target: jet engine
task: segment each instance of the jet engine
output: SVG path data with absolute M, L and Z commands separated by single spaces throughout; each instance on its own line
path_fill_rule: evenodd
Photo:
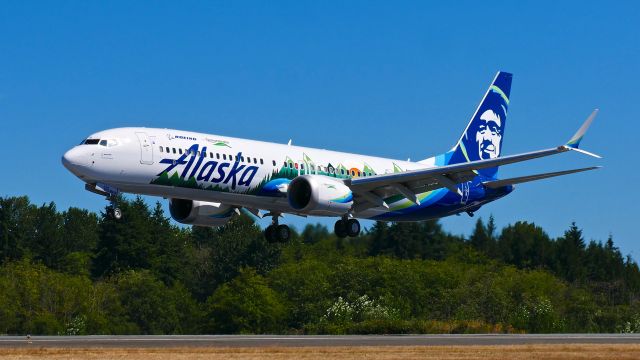
M 312 215 L 319 215 L 340 216 L 346 214 L 350 209 L 353 203 L 353 195 L 349 187 L 338 180 L 329 177 L 317 175 L 301 175 L 292 180 L 287 189 L 287 195 L 288 201 L 291 207 L 301 213 Z
M 219 203 L 181 199 L 171 198 L 169 204 L 170 213 L 173 219 L 183 224 L 210 227 L 216 227 L 225 225 L 230 219 L 234 212 L 233 207 Z

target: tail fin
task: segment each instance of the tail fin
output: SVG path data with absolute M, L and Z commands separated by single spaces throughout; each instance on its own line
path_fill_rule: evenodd
M 506 121 L 512 78 L 512 74 L 504 72 L 498 72 L 456 145 L 445 155 L 447 164 L 462 163 L 499 157 L 501 153 Z M 496 178 L 498 167 L 478 170 L 480 174 L 490 178 Z

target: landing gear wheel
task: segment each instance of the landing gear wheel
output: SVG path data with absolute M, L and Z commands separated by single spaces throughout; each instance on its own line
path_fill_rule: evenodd
M 272 243 L 285 243 L 289 241 L 291 234 L 290 228 L 286 225 L 270 225 L 265 229 L 264 234 L 267 242 Z
M 346 221 L 342 220 L 337 220 L 334 226 L 334 231 L 337 237 L 342 238 L 344 238 L 348 236 L 347 228 L 347 224 Z
M 277 235 L 276 237 L 278 242 L 285 243 L 289 241 L 290 237 L 290 228 L 286 225 L 278 225 L 275 229 L 275 234 Z
M 355 219 L 350 219 L 346 221 L 346 231 L 348 236 L 350 237 L 354 237 L 358 236 L 361 230 L 361 227 L 359 221 Z
M 115 220 L 119 220 L 122 219 L 122 214 L 121 209 L 120 209 L 116 207 L 112 209 L 112 215 Z
M 108 208 L 107 206 L 107 217 L 117 220 L 118 220 L 122 219 L 123 215 L 121 209 L 120 209 L 117 207 L 113 206 L 109 206 Z
M 275 225 L 269 225 L 264 231 L 265 239 L 266 239 L 268 243 L 274 243 L 278 241 L 278 240 L 275 233 L 276 227 Z

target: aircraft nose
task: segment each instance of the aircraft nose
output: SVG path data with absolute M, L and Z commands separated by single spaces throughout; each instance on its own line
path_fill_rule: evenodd
M 62 158 L 62 163 L 68 170 L 77 175 L 80 175 L 80 171 L 82 167 L 86 166 L 87 159 L 83 151 L 76 146 L 65 153 Z

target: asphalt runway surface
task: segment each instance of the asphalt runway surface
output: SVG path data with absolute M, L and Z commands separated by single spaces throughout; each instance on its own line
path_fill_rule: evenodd
M 28 348 L 32 347 L 79 348 L 148 348 L 171 347 L 266 347 L 281 346 L 296 347 L 319 346 L 422 346 L 445 345 L 457 346 L 470 345 L 512 345 L 535 344 L 640 344 L 640 334 L 528 334 L 524 335 L 514 334 L 444 334 L 442 335 L 361 335 L 339 336 L 319 336 L 239 335 L 129 336 L 33 336 L 29 339 L 25 336 L 0 336 L 0 348 Z

